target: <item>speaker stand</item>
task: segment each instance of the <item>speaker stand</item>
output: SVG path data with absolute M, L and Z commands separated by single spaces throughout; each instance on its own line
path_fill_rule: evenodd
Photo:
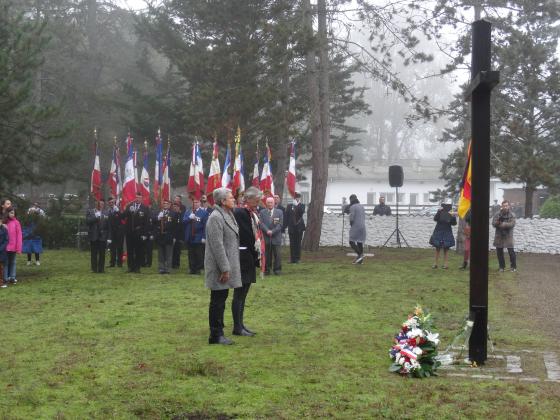
M 406 240 L 399 228 L 399 206 L 398 187 L 396 187 L 396 227 L 395 229 L 383 245 L 382 247 L 385 247 L 392 237 L 396 234 L 397 247 L 400 248 L 402 247 L 401 240 L 401 236 L 407 248 L 409 245 Z

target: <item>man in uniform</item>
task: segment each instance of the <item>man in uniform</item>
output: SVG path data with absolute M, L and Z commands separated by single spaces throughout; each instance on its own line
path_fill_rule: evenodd
M 200 201 L 197 199 L 193 199 L 193 205 L 192 210 L 187 210 L 184 215 L 183 221 L 185 228 L 185 241 L 188 250 L 189 264 L 189 274 L 200 274 L 200 272 L 204 267 L 204 253 L 206 233 L 205 233 L 206 223 L 208 219 L 208 211 L 200 207 Z
M 173 246 L 176 241 L 175 237 L 176 215 L 174 211 L 170 210 L 171 204 L 169 200 L 163 200 L 163 209 L 158 213 L 156 227 L 158 228 L 156 233 L 158 246 L 158 260 L 159 264 L 158 268 L 160 274 L 169 274 L 172 263 Z
M 144 260 L 144 244 L 147 239 L 149 224 L 149 209 L 142 202 L 142 193 L 137 191 L 135 201 L 128 204 L 123 214 L 123 218 L 126 220 L 125 227 L 126 236 L 128 272 L 140 273 L 140 268 Z
M 181 211 L 180 205 L 176 203 L 172 203 L 172 210 L 174 214 L 175 219 L 175 223 L 174 227 L 175 231 L 175 242 L 173 247 L 172 264 L 172 268 L 177 269 L 180 267 L 181 253 L 183 248 L 185 236 L 184 224 L 183 221 L 184 211 Z
M 86 223 L 88 226 L 88 237 L 90 241 L 91 269 L 93 273 L 104 273 L 105 255 L 107 243 L 111 244 L 111 233 L 109 221 L 109 214 L 105 206 L 105 199 L 100 199 L 97 203 L 95 208 L 87 210 L 86 219 Z
M 269 196 L 266 200 L 266 208 L 261 210 L 259 215 L 260 223 L 260 228 L 263 233 L 265 241 L 266 258 L 265 259 L 266 263 L 265 274 L 270 274 L 271 268 L 273 265 L 273 271 L 275 275 L 279 275 L 281 271 L 280 249 L 282 241 L 283 211 L 274 207 L 275 203 L 275 199 Z
M 301 244 L 303 233 L 305 230 L 305 223 L 303 219 L 305 212 L 305 205 L 301 201 L 301 194 L 296 191 L 293 203 L 289 204 L 286 209 L 286 223 L 290 240 L 290 263 L 299 263 L 301 256 Z
M 109 197 L 108 202 L 108 211 L 109 223 L 111 231 L 112 241 L 109 246 L 110 250 L 110 267 L 115 267 L 115 265 L 122 268 L 122 262 L 124 238 L 124 226 L 122 223 L 120 209 L 115 205 L 115 201 L 114 197 Z

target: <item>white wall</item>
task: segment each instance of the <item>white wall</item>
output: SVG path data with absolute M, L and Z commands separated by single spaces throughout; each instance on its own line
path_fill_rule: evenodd
M 514 235 L 515 247 L 516 251 L 539 253 L 560 254 L 560 219 L 517 219 Z M 399 216 L 399 228 L 410 246 L 416 248 L 431 248 L 428 242 L 435 225 L 432 217 L 420 216 Z M 342 234 L 342 216 L 337 214 L 325 214 L 323 220 L 321 242 L 322 246 L 338 246 L 342 243 L 348 247 L 348 217 L 345 217 L 344 236 Z M 367 244 L 375 247 L 382 246 L 395 229 L 395 217 L 379 216 L 366 216 Z M 495 230 L 490 225 L 489 234 L 489 248 L 493 248 L 492 244 Z M 388 246 L 395 246 L 396 239 L 394 235 Z M 453 228 L 455 239 L 457 236 L 457 225 Z

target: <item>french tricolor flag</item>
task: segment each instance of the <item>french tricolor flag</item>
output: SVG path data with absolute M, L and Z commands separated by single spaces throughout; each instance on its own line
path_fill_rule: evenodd
M 143 204 L 149 207 L 151 205 L 150 192 L 150 180 L 148 170 L 148 157 L 147 142 L 145 142 L 145 147 L 143 157 L 143 166 L 141 174 L 140 190 L 142 193 L 142 197 Z
M 129 132 L 127 139 L 127 158 L 125 164 L 124 177 L 122 199 L 124 208 L 127 204 L 135 200 L 136 190 L 136 185 L 135 156 L 133 144 L 133 140 Z
M 220 172 L 220 166 L 218 154 L 218 145 L 217 141 L 214 141 L 213 148 L 213 152 L 211 164 L 207 182 L 206 193 L 208 202 L 212 205 L 214 205 L 214 202 L 212 194 L 214 190 L 222 186 L 222 178 Z
M 295 146 L 295 142 L 292 140 L 291 145 L 290 152 L 289 167 L 287 175 L 286 180 L 287 187 L 290 194 L 295 199 L 296 187 L 296 165 Z
M 101 190 L 102 182 L 101 177 L 100 162 L 97 141 L 94 144 L 94 159 L 92 172 L 91 177 L 91 185 L 90 192 L 97 202 L 102 198 L 102 194 Z
M 221 185 L 226 188 L 231 189 L 232 187 L 231 166 L 232 166 L 231 151 L 231 146 L 229 142 L 226 150 L 226 154 L 222 176 Z
M 267 143 L 266 147 L 264 159 L 263 168 L 260 180 L 260 188 L 263 193 L 263 200 L 269 197 L 274 197 L 274 187 L 271 169 L 270 165 L 271 155 L 270 149 Z

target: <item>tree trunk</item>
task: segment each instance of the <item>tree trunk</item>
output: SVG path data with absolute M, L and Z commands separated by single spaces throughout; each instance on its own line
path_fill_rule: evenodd
M 317 251 L 319 247 L 328 174 L 328 153 L 330 129 L 329 124 L 329 102 L 328 67 L 327 62 L 328 50 L 326 28 L 326 7 L 325 0 L 318 0 L 318 7 L 318 43 L 320 63 L 319 76 L 317 73 L 315 51 L 314 45 L 308 48 L 306 56 L 306 62 L 308 74 L 308 83 L 311 106 L 311 113 L 310 120 L 312 131 L 312 185 L 311 198 L 308 208 L 307 228 L 302 246 L 307 251 Z M 306 29 L 309 39 L 313 39 L 311 7 L 309 0 L 304 0 L 305 19 Z
M 525 191 L 525 202 L 524 217 L 529 218 L 533 217 L 533 198 L 536 187 L 530 184 L 526 184 Z
M 289 97 L 290 99 L 290 82 L 289 67 L 290 61 L 287 43 L 284 44 L 285 52 L 285 58 L 282 67 L 281 92 L 281 110 L 282 116 L 279 133 L 279 137 L 277 142 L 278 148 L 276 152 L 276 165 L 274 173 L 275 187 L 275 193 L 282 198 L 283 194 L 288 164 L 288 150 L 287 146 L 290 140 Z

